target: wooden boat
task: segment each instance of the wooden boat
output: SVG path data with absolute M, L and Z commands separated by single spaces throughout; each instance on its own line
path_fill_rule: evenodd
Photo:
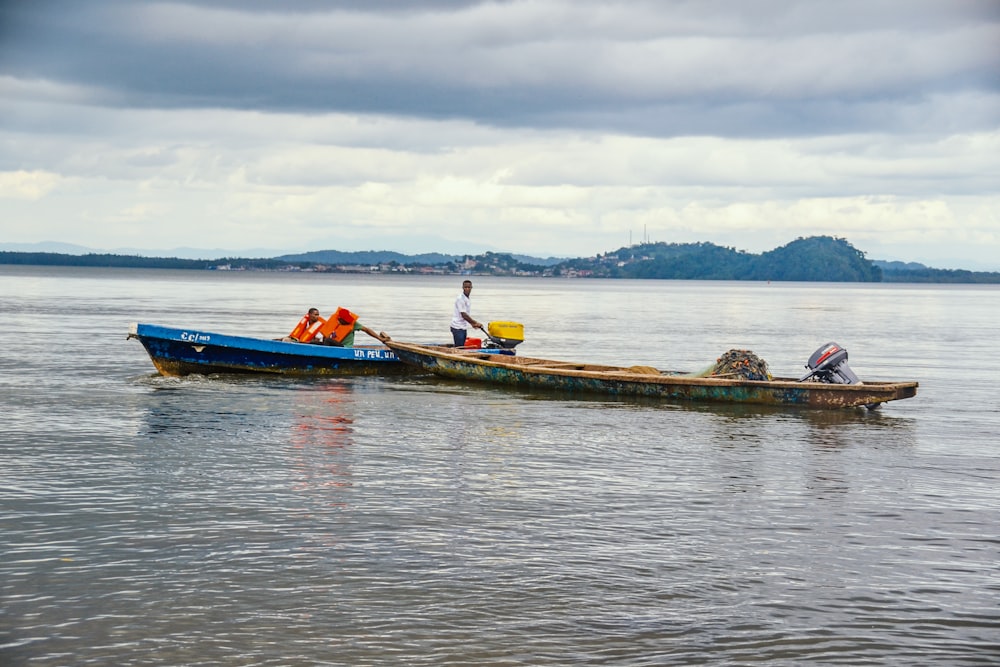
M 191 374 L 234 373 L 260 373 L 327 376 L 356 375 L 407 374 L 418 372 L 415 368 L 401 363 L 395 354 L 383 345 L 361 345 L 349 348 L 229 335 L 193 329 L 179 329 L 141 323 L 132 323 L 127 338 L 139 340 L 145 348 L 157 370 L 163 375 L 180 376 Z
M 853 384 L 837 384 L 804 379 L 782 378 L 751 380 L 740 377 L 704 377 L 673 371 L 661 371 L 648 367 L 620 367 L 515 356 L 484 354 L 480 351 L 449 350 L 444 348 L 394 341 L 388 337 L 382 339 L 403 363 L 443 377 L 530 389 L 547 389 L 574 393 L 663 398 L 672 400 L 703 401 L 835 409 L 862 406 L 873 408 L 885 402 L 914 397 L 918 382 L 868 382 Z

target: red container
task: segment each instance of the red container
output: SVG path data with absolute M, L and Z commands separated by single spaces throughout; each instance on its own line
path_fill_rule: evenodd
M 464 345 L 465 348 L 469 348 L 478 349 L 482 347 L 482 339 L 478 338 L 466 338 Z

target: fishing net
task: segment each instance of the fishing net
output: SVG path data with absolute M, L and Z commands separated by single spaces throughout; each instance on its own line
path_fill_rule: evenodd
M 729 377 L 740 376 L 750 380 L 770 380 L 771 376 L 766 362 L 751 351 L 747 350 L 731 349 L 719 357 L 714 365 L 709 368 L 705 376 L 725 376 Z
M 660 375 L 663 373 L 655 367 L 640 365 L 636 365 L 634 366 L 630 366 L 627 370 L 632 373 L 638 374 L 649 375 Z

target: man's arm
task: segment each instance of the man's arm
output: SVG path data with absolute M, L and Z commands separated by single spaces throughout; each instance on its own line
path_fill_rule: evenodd
M 360 330 L 372 337 L 377 339 L 381 341 L 380 335 L 371 329 L 364 325 L 360 325 Z

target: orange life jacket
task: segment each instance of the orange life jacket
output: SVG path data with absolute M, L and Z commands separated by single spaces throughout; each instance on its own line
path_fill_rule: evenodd
M 331 339 L 337 344 L 342 343 L 347 336 L 354 330 L 354 326 L 358 318 L 356 314 L 342 307 L 338 308 L 318 331 L 327 339 Z
M 311 341 L 321 329 L 326 322 L 321 316 L 310 326 L 308 314 L 302 317 L 296 326 L 288 336 L 302 343 Z

